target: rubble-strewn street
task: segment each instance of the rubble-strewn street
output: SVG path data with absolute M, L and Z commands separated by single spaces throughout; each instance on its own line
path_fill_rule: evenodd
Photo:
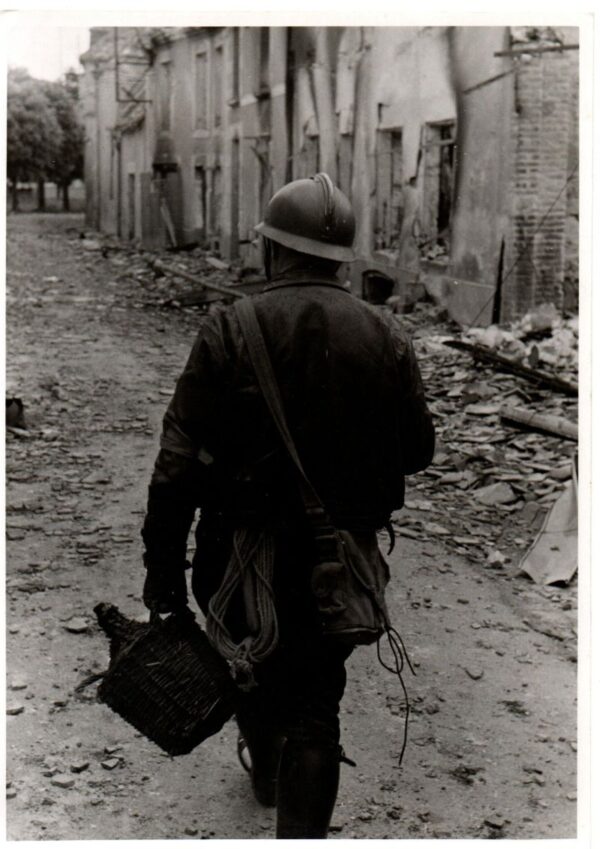
M 23 399 L 25 425 L 7 433 L 7 806 L 9 839 L 269 838 L 274 836 L 274 812 L 258 807 L 236 756 L 234 722 L 189 755 L 171 760 L 95 699 L 94 685 L 76 694 L 77 683 L 106 666 L 109 647 L 91 612 L 98 601 L 114 601 L 126 615 L 144 618 L 140 529 L 163 413 L 203 315 L 199 307 L 190 306 L 138 255 L 81 236 L 82 218 L 74 215 L 13 215 L 8 218 L 7 322 L 7 396 Z M 576 584 L 540 586 L 518 572 L 518 564 L 534 540 L 547 511 L 570 479 L 574 442 L 547 433 L 524 431 L 500 419 L 500 407 L 509 404 L 576 420 L 576 400 L 475 362 L 469 353 L 443 344 L 460 335 L 431 304 L 418 304 L 405 320 L 412 331 L 438 433 L 435 464 L 407 482 L 407 507 L 396 516 L 397 544 L 389 559 L 393 577 L 388 596 L 392 619 L 403 637 L 417 675 L 406 677 L 412 705 L 408 747 L 402 767 L 397 767 L 403 732 L 403 701 L 399 681 L 379 666 L 374 647 L 358 649 L 348 664 L 348 690 L 342 708 L 343 745 L 356 768 L 343 765 L 341 789 L 331 828 L 331 838 L 569 838 L 576 834 Z M 573 380 L 569 351 L 576 327 L 565 323 L 554 345 L 521 340 L 530 365 L 551 370 L 562 365 Z M 193 257 L 177 254 L 168 261 L 193 267 Z M 213 267 L 215 282 L 227 282 L 227 270 Z

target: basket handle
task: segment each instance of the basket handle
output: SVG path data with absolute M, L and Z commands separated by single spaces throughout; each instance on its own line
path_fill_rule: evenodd
M 187 604 L 186 604 L 172 611 L 167 614 L 161 614 L 156 608 L 151 608 L 149 616 L 149 622 L 152 627 L 159 627 L 164 620 L 161 617 L 165 615 L 165 619 L 171 616 L 175 616 L 190 619 L 195 619 L 195 613 L 191 610 Z

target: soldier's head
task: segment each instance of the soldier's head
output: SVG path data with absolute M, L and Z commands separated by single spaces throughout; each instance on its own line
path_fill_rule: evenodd
M 320 275 L 334 275 L 342 262 L 352 262 L 355 257 L 352 247 L 355 233 L 355 220 L 350 201 L 333 183 L 327 174 L 320 173 L 311 178 L 295 180 L 282 187 L 269 202 L 263 220 L 254 229 L 263 236 L 265 270 L 268 280 L 276 276 L 301 270 Z

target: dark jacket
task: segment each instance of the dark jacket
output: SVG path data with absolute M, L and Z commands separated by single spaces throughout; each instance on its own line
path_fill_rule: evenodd
M 352 296 L 333 278 L 302 280 L 297 277 L 270 285 L 253 299 L 279 384 L 290 429 L 306 471 L 336 525 L 354 530 L 383 527 L 391 512 L 403 505 L 404 475 L 417 472 L 431 463 L 434 447 L 434 431 L 412 347 L 397 318 Z M 294 471 L 257 386 L 234 309 L 226 307 L 204 321 L 164 419 L 161 445 L 149 491 L 148 511 L 143 532 L 149 561 L 184 561 L 187 536 L 197 506 L 203 514 L 224 517 L 231 526 L 243 520 L 281 527 L 302 513 Z

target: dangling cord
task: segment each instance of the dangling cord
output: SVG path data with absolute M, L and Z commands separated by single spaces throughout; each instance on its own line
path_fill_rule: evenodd
M 400 683 L 403 693 L 405 709 L 405 716 L 402 747 L 397 766 L 401 766 L 407 744 L 408 736 L 408 724 L 409 720 L 410 706 L 407 689 L 402 675 L 405 659 L 412 674 L 416 675 L 407 652 L 403 641 L 399 633 L 392 627 L 388 627 L 385 631 L 394 661 L 394 666 L 389 666 L 382 658 L 381 651 L 380 640 L 377 641 L 377 653 L 378 659 L 382 666 L 388 671 L 396 674 Z
M 396 541 L 396 537 L 394 529 L 391 521 L 387 521 L 385 525 L 384 524 L 384 529 L 387 533 L 389 537 L 389 547 L 387 553 L 388 555 L 391 554 L 394 549 Z

